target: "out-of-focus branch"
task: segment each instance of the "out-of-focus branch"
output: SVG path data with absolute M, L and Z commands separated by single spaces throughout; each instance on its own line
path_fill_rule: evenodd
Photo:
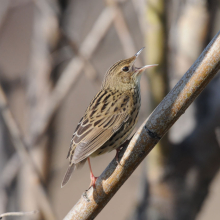
M 46 0 L 39 0 L 34 2 L 33 23 L 32 39 L 26 80 L 27 84 L 25 89 L 27 102 L 27 126 L 26 139 L 32 139 L 35 130 L 35 126 L 41 117 L 42 114 L 47 106 L 46 104 L 48 100 L 51 90 L 51 82 L 50 75 L 51 71 L 50 52 L 50 47 L 53 48 L 57 42 L 58 21 L 56 12 L 54 9 L 56 3 L 50 3 Z M 46 219 L 56 219 L 56 212 L 52 207 L 47 196 L 46 190 L 43 187 L 42 183 L 37 183 L 39 178 L 30 168 L 28 163 L 24 163 L 20 172 L 19 171 L 18 183 L 19 191 L 20 209 L 25 210 L 33 210 L 38 208 L 42 216 Z M 37 149 L 32 143 L 28 143 L 31 150 L 29 154 L 37 168 L 41 178 L 46 182 L 47 176 L 49 170 L 48 163 L 50 156 L 50 145 L 49 141 L 52 141 L 52 137 L 49 138 L 48 129 L 44 135 L 44 139 L 39 144 Z M 35 220 L 40 218 L 37 216 L 33 216 Z M 52 131 L 51 127 L 50 131 Z
M 149 80 L 150 94 L 150 103 L 146 103 L 150 106 L 151 111 L 160 103 L 167 93 L 169 85 L 168 81 L 167 68 L 167 60 L 168 54 L 166 50 L 167 46 L 166 15 L 166 11 L 165 2 L 161 0 L 156 1 L 152 0 L 143 1 L 139 0 L 138 2 L 143 8 L 138 10 L 142 11 L 144 17 L 139 19 L 140 26 L 144 21 L 145 27 L 141 27 L 144 32 L 144 39 L 146 47 L 145 53 L 146 57 L 146 62 L 151 64 L 161 64 L 158 66 L 148 71 L 147 74 Z M 165 188 L 163 184 L 160 180 L 164 173 L 166 157 L 170 151 L 170 146 L 167 134 L 160 142 L 154 150 L 148 157 L 146 161 L 146 172 L 142 175 L 147 175 L 146 182 L 148 183 L 142 184 L 142 188 L 138 189 L 141 191 L 140 193 L 142 196 L 147 189 L 149 193 L 149 198 L 143 197 L 139 199 L 139 203 L 135 211 L 136 217 L 145 213 L 149 219 L 153 218 L 157 218 L 150 216 L 150 213 L 158 213 L 158 209 L 160 209 L 160 206 L 154 203 L 160 204 L 163 200 L 163 196 L 157 196 L 160 195 L 164 195 L 160 192 Z M 147 207 L 143 207 L 143 204 L 147 204 Z M 167 194 L 171 193 L 167 189 Z
M 31 215 L 36 214 L 39 212 L 35 210 L 36 211 L 26 212 L 10 212 L 4 213 L 0 215 L 0 219 L 4 218 L 2 217 L 13 216 L 18 216 Z
M 151 87 L 151 93 L 152 99 L 151 97 L 152 109 L 153 109 L 159 104 L 167 92 L 168 90 L 167 78 L 166 69 L 166 58 L 165 54 L 166 44 L 166 33 L 165 26 L 166 28 L 165 19 L 165 4 L 163 0 L 157 1 L 149 0 L 147 2 L 145 16 L 146 21 L 147 29 L 145 33 L 145 39 L 146 51 L 145 49 L 146 57 L 146 62 L 154 64 L 161 64 L 155 68 L 149 69 L 148 74 Z
M 83 43 L 78 52 L 79 56 L 72 59 L 64 71 L 54 90 L 52 94 L 49 102 L 45 109 L 47 109 L 43 114 L 41 123 L 38 126 L 35 133 L 35 138 L 27 140 L 24 140 L 14 119 L 11 113 L 8 108 L 6 97 L 3 91 L 0 86 L 0 103 L 2 114 L 6 114 L 4 118 L 6 125 L 12 137 L 12 140 L 21 160 L 30 163 L 32 168 L 35 166 L 29 156 L 27 149 L 29 149 L 33 142 L 33 140 L 39 139 L 40 137 L 46 130 L 55 111 L 58 107 L 70 89 L 70 88 L 76 81 L 84 67 L 85 63 L 88 65 L 87 61 L 91 56 L 94 52 L 101 40 L 105 35 L 113 21 L 114 13 L 112 9 L 107 7 L 102 13 L 94 25 L 91 31 L 86 38 Z M 46 195 L 42 195 L 43 196 L 42 203 L 49 210 L 51 210 L 50 204 L 48 200 Z M 44 194 L 44 190 L 39 184 L 38 195 L 40 197 L 42 193 Z M 48 211 L 48 216 L 53 216 L 54 211 Z M 39 174 L 36 168 L 34 168 L 37 173 Z M 15 160 L 18 161 L 15 154 Z M 41 182 L 40 180 L 35 182 Z M 54 219 L 55 217 L 50 218 Z
M 85 74 L 88 78 L 89 79 L 95 84 L 97 88 L 100 88 L 101 83 L 101 79 L 100 79 L 98 74 L 96 70 L 92 64 L 89 59 L 87 59 L 81 54 L 80 53 L 78 48 L 75 42 L 71 39 L 70 38 L 62 29 L 61 31 L 62 37 L 65 39 L 72 49 L 77 56 L 81 58 L 80 59 L 84 60 L 85 64 L 84 71 L 85 69 Z
M 137 18 L 138 18 L 139 26 L 143 35 L 145 35 L 146 29 L 147 31 L 147 26 L 146 26 L 144 18 L 145 16 L 144 17 L 145 12 L 144 9 L 146 8 L 146 4 L 145 0 L 132 0 L 133 5 L 136 12 Z
M 12 182 L 15 178 L 16 177 L 21 166 L 20 166 L 19 156 L 18 158 L 17 154 L 14 154 L 6 164 L 3 170 L 1 175 L 0 190 L 0 213 L 2 213 L 6 211 L 7 204 L 8 198 L 8 196 L 6 190 L 11 184 Z
M 35 128 L 34 143 L 38 140 L 45 131 L 49 124 L 52 117 L 57 109 L 60 105 L 60 104 L 66 96 L 66 94 L 70 91 L 71 87 L 75 84 L 80 74 L 83 69 L 85 64 L 85 60 L 84 60 L 79 57 L 74 57 L 69 63 L 63 72 L 52 93 L 48 101 L 46 109 L 44 113 Z M 114 11 L 110 7 L 106 7 L 101 14 L 79 49 L 79 53 L 86 59 L 90 59 L 92 55 L 105 35 L 112 23 L 115 15 Z
M 3 91 L 1 85 L 0 88 L 0 108 L 2 116 L 4 120 L 6 126 L 11 136 L 13 144 L 15 148 L 18 153 L 20 158 L 21 158 L 25 161 L 29 162 L 36 172 L 37 172 L 37 170 L 31 159 L 30 159 L 26 144 L 24 141 L 19 128 L 8 106 L 7 99 Z
M 117 164 L 116 160 L 114 159 L 97 180 L 95 189 L 91 188 L 86 192 L 85 192 L 77 203 L 67 215 L 64 220 L 94 219 L 133 172 L 150 151 L 160 139 L 179 118 L 202 91 L 215 75 L 218 71 L 220 67 L 220 31 L 213 39 L 195 62 L 170 92 L 162 101 L 135 134 L 127 148 L 122 150 L 119 156 L 120 160 L 120 164 Z
M 2 116 L 3 119 L 7 128 L 8 129 L 11 136 L 12 142 L 20 158 L 24 163 L 28 163 L 31 168 L 32 168 L 35 181 L 36 185 L 36 190 L 38 194 L 39 198 L 40 196 L 43 205 L 44 203 L 47 210 L 47 215 L 51 217 L 51 219 L 56 219 L 54 216 L 54 212 L 51 207 L 50 203 L 45 190 L 41 184 L 40 185 L 41 181 L 40 175 L 28 152 L 26 144 L 23 138 L 19 128 L 13 116 L 8 107 L 8 105 L 6 97 L 1 87 L 0 88 L 0 108 Z
M 115 27 L 121 43 L 125 54 L 128 58 L 129 57 L 135 54 L 137 51 L 135 47 L 135 45 L 130 33 L 122 11 L 115 0 L 108 0 L 106 1 L 109 6 L 110 7 L 114 10 L 115 14 L 114 21 L 114 25 Z M 140 65 L 140 63 L 137 59 L 137 65 Z

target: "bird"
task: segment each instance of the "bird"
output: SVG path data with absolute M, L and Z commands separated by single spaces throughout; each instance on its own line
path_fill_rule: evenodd
M 127 59 L 121 60 L 117 62 L 109 68 L 105 75 L 99 92 L 95 96 L 86 110 L 84 115 L 79 122 L 72 137 L 67 157 L 69 160 L 69 166 L 61 184 L 61 188 L 68 182 L 74 170 L 84 165 L 87 159 L 90 170 L 90 177 L 91 181 L 90 186 L 95 187 L 97 177 L 93 174 L 90 161 L 90 157 L 98 156 L 107 152 L 118 149 L 127 139 L 133 130 L 137 122 L 139 112 L 141 104 L 140 83 L 141 73 L 148 68 L 156 66 L 157 64 L 143 66 L 140 68 L 134 66 L 136 60 L 144 48 L 138 51 L 135 55 Z

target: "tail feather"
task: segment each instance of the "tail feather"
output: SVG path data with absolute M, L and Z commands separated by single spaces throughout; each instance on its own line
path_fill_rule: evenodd
M 72 173 L 75 169 L 76 168 L 75 164 L 71 164 L 68 168 L 66 173 L 61 184 L 61 188 L 63 188 L 66 183 L 68 182 L 71 177 Z

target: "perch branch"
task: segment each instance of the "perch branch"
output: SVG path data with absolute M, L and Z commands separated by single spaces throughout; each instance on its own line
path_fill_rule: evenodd
M 95 189 L 91 188 L 83 194 L 79 200 L 66 216 L 63 220 L 77 220 L 94 219 L 128 178 L 156 144 L 185 111 L 188 107 L 202 91 L 215 75 L 218 71 L 220 67 L 220 31 L 218 33 L 204 50 L 200 56 L 175 86 L 155 109 L 138 130 L 132 139 L 127 148 L 124 148 L 119 155 L 120 164 L 118 165 L 115 158 L 107 167 L 97 180 Z

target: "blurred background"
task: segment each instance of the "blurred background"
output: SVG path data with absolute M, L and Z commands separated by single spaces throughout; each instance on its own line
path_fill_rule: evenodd
M 57 220 L 63 218 L 78 200 L 90 183 L 88 164 L 74 173 L 67 185 L 61 189 L 61 182 L 68 165 L 66 157 L 72 135 L 77 124 L 94 95 L 98 92 L 104 75 L 108 68 L 117 61 L 132 56 L 145 45 L 145 49 L 136 63 L 137 66 L 149 64 L 160 64 L 155 68 L 149 69 L 141 78 L 142 106 L 137 128 L 183 75 L 198 57 L 205 47 L 220 29 L 220 0 L 56 0 L 0 0 L 0 106 L 1 110 L 0 121 L 0 214 L 6 212 L 39 210 L 39 214 L 22 217 L 7 217 L 11 219 Z M 151 152 L 99 215 L 96 219 L 139 220 L 204 220 L 208 219 L 217 220 L 220 215 L 220 100 L 220 75 L 218 74 L 161 141 Z M 98 177 L 115 156 L 113 152 L 91 160 L 94 173 Z

